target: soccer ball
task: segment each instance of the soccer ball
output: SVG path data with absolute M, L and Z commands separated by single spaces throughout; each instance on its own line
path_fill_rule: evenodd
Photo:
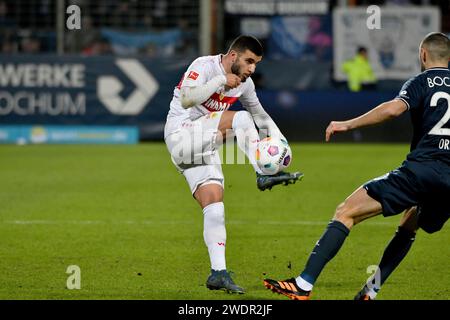
M 282 139 L 273 137 L 268 137 L 259 141 L 256 151 L 256 158 L 257 164 L 261 170 L 265 175 L 273 175 L 283 170 L 289 166 L 291 162 L 292 158 L 292 154 L 291 149 L 286 141 Z

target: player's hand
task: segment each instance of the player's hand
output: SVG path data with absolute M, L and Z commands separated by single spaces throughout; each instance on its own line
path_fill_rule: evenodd
M 227 82 L 226 83 L 226 87 L 231 88 L 229 89 L 235 88 L 240 85 L 241 81 L 240 77 L 237 76 L 237 75 L 230 73 L 226 75 Z
M 325 136 L 326 142 L 329 142 L 331 135 L 332 135 L 337 132 L 344 132 L 349 130 L 350 128 L 350 126 L 348 122 L 346 121 L 331 121 L 326 130 L 326 138 Z

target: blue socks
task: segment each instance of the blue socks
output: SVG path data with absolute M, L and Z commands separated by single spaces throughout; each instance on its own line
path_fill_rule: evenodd
M 415 232 L 410 231 L 400 226 L 399 226 L 397 230 L 395 235 L 386 248 L 384 252 L 381 260 L 379 264 L 379 270 L 381 270 L 380 279 L 380 285 L 382 285 L 393 271 L 400 263 L 404 258 L 410 249 L 415 239 Z
M 337 220 L 334 220 L 329 223 L 325 232 L 315 246 L 307 262 L 305 269 L 300 275 L 302 279 L 313 285 L 328 261 L 334 257 L 341 247 L 350 231 L 346 226 Z
M 306 264 L 305 268 L 298 279 L 307 283 L 303 283 L 303 287 L 307 286 L 312 287 L 316 281 L 326 264 L 335 256 L 342 246 L 350 231 L 346 226 L 337 220 L 333 220 L 328 225 L 324 233 L 315 246 Z M 384 251 L 382 258 L 379 264 L 380 287 L 404 258 L 410 249 L 415 239 L 415 232 L 410 231 L 403 228 L 399 227 L 395 235 Z M 377 291 L 381 288 L 373 288 Z

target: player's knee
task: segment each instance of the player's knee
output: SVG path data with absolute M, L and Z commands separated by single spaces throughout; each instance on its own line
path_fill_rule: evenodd
M 199 202 L 202 208 L 204 208 L 209 205 L 217 202 L 221 202 L 223 201 L 222 196 L 217 194 L 211 193 L 212 194 L 207 194 L 203 196 L 199 199 L 197 199 Z
M 215 188 L 211 188 L 208 190 L 203 190 L 200 192 L 196 192 L 194 195 L 196 199 L 202 208 L 204 208 L 209 205 L 218 202 L 222 202 L 223 200 L 223 193 Z
M 339 221 L 345 225 L 350 228 L 355 224 L 355 221 L 353 215 L 354 210 L 350 204 L 349 205 L 348 201 L 344 201 L 344 202 L 338 205 L 335 211 L 335 213 L 333 219 Z
M 233 122 L 232 123 L 232 127 L 234 130 L 238 129 L 245 130 L 254 127 L 254 123 L 253 119 L 251 115 L 248 111 L 239 111 L 234 114 Z
M 415 206 L 406 211 L 400 222 L 399 226 L 406 230 L 410 232 L 416 232 L 419 228 L 418 224 L 417 213 L 417 207 Z

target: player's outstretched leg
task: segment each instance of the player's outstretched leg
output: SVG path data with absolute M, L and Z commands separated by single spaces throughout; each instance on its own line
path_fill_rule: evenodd
M 258 189 L 262 191 L 273 188 L 273 186 L 282 184 L 285 185 L 292 184 L 299 180 L 303 177 L 303 174 L 299 172 L 290 173 L 286 172 L 280 172 L 274 175 L 263 175 L 260 168 L 258 166 L 256 160 L 256 151 L 259 139 L 259 135 L 256 128 L 252 117 L 248 111 L 240 111 L 232 113 L 230 110 L 223 113 L 219 128 L 223 135 L 231 126 L 235 134 L 238 146 L 246 155 L 256 172 L 257 178 L 256 180 Z
M 252 117 L 249 112 L 245 111 L 239 111 L 235 112 L 232 120 L 231 127 L 236 137 L 237 144 L 240 150 L 244 152 L 256 172 L 262 173 L 256 162 L 256 151 L 259 139 L 259 135 L 256 128 Z
M 226 246 L 226 239 L 225 216 L 223 200 L 223 190 L 222 186 L 215 183 L 211 183 L 205 182 L 195 191 L 194 196 L 199 203 L 203 210 L 204 218 L 204 227 L 203 234 L 205 243 L 208 249 L 211 265 L 211 273 L 206 282 L 207 288 L 211 290 L 223 290 L 229 293 L 244 293 L 244 289 L 234 283 L 229 273 L 226 268 L 225 250 Z
M 340 249 L 353 226 L 367 218 L 375 216 L 381 213 L 382 208 L 379 202 L 368 196 L 367 192 L 364 188 L 360 187 L 341 204 L 337 208 L 333 220 L 328 224 L 327 228 L 322 236 L 316 244 L 309 258 L 303 271 L 297 278 L 293 278 L 287 281 L 278 281 L 270 279 L 265 279 L 264 284 L 267 288 L 284 295 L 292 299 L 296 298 L 299 294 L 309 297 L 315 283 L 321 272 L 325 266 L 337 253 Z M 287 289 L 281 286 L 286 283 L 295 283 L 295 288 Z M 297 294 L 293 294 L 295 290 Z M 280 284 L 277 287 L 276 283 Z
M 385 249 L 377 270 L 375 274 L 369 278 L 363 287 L 354 298 L 354 300 L 375 300 L 377 294 L 381 288 L 381 287 L 390 275 L 393 272 L 408 253 L 415 239 L 416 231 L 418 229 L 417 220 L 417 211 L 416 207 L 412 207 L 411 209 L 407 210 L 393 238 Z

